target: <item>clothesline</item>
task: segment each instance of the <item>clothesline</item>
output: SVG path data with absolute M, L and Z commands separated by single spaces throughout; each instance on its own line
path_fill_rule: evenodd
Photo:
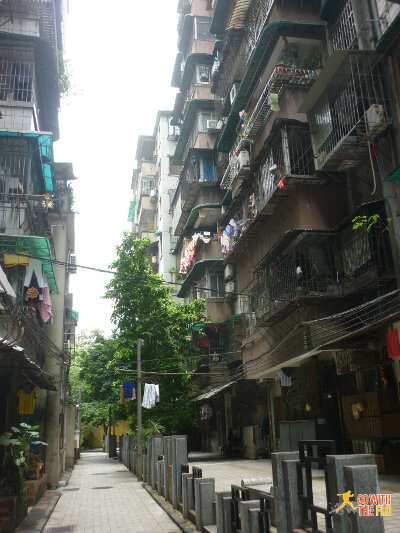
M 167 375 L 184 375 L 189 376 L 208 375 L 226 375 L 226 372 L 214 373 L 202 373 L 194 372 L 190 373 L 180 372 L 163 372 L 141 371 L 141 374 L 146 374 Z M 139 371 L 135 370 L 127 369 L 122 369 L 118 368 L 114 370 L 117 372 L 136 373 Z

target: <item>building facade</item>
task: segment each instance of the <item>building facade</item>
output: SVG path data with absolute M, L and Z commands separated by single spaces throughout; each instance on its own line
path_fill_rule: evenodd
M 63 51 L 63 29 L 66 1 L 15 1 L 9 0 L 0 4 L 0 168 L 2 213 L 0 226 L 1 308 L 0 322 L 1 334 L 0 377 L 1 381 L 0 434 L 22 422 L 40 426 L 40 437 L 48 445 L 32 452 L 32 457 L 40 454 L 49 486 L 57 486 L 63 469 L 74 464 L 75 403 L 70 399 L 68 376 L 78 315 L 73 309 L 72 296 L 69 289 L 69 276 L 76 271 L 72 182 L 75 178 L 71 163 L 54 163 L 53 143 L 59 138 L 58 114 L 60 101 L 60 67 Z
M 171 164 L 181 168 L 169 209 L 174 245 L 170 247 L 177 273 L 177 297 L 187 301 L 204 297 L 208 321 L 193 326 L 192 338 L 199 351 L 197 386 L 204 449 L 255 457 L 272 451 L 297 449 L 298 439 L 335 439 L 338 451 L 377 454 L 380 471 L 400 472 L 399 339 L 400 296 L 399 247 L 400 74 L 399 51 L 400 4 L 385 0 L 179 0 L 178 49 L 171 82 L 178 90 L 169 124 L 180 128 Z M 138 167 L 149 164 L 157 177 L 157 149 L 155 137 L 138 139 Z M 161 227 L 154 222 L 154 239 Z
M 167 282 L 175 281 L 175 259 L 172 253 L 176 244 L 176 239 L 173 233 L 171 205 L 176 191 L 180 167 L 173 164 L 173 157 L 179 133 L 179 127 L 171 124 L 172 118 L 172 111 L 158 111 L 152 136 L 139 136 L 136 153 L 137 167 L 133 172 L 132 185 L 134 199 L 131 203 L 128 219 L 133 225 L 133 232 L 139 237 L 148 237 L 151 242 L 149 249 L 149 260 L 155 273 L 162 275 Z

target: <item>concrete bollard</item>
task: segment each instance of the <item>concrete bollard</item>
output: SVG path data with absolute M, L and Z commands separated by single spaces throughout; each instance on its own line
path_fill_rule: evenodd
M 345 466 L 344 471 L 346 486 L 354 496 L 352 500 L 357 502 L 358 495 L 375 495 L 380 493 L 379 487 L 377 465 L 355 465 L 353 466 Z M 361 516 L 357 513 L 349 514 L 351 526 L 351 533 L 384 533 L 384 525 L 382 516 Z M 372 510 L 372 514 L 376 515 L 376 505 L 373 505 L 368 511 Z M 369 500 L 366 505 L 370 504 Z
M 298 462 L 293 460 L 285 460 L 282 462 L 283 470 L 283 477 L 287 523 L 288 531 L 292 531 L 293 529 L 300 528 L 302 524 L 301 504 L 298 495 L 298 473 L 297 466 Z
M 182 476 L 182 493 L 183 517 L 187 520 L 189 517 L 189 511 L 194 509 L 193 486 L 193 474 L 183 473 Z
M 260 504 L 259 500 L 252 500 L 248 501 L 239 501 L 239 509 L 241 528 L 241 533 L 258 533 L 258 528 L 256 532 L 251 529 L 251 525 L 254 521 L 254 515 L 251 519 L 248 511 L 252 510 L 256 510 L 258 512 L 260 509 Z
M 279 452 L 277 453 L 272 453 L 271 457 L 273 476 L 274 497 L 275 507 L 275 522 L 277 530 L 281 533 L 293 533 L 288 528 L 284 482 L 283 467 L 283 461 L 299 461 L 299 452 Z
M 211 478 L 194 478 L 195 505 L 196 521 L 196 529 L 201 532 L 203 527 L 214 524 L 216 520 L 214 510 L 215 479 Z
M 333 508 L 341 500 L 338 494 L 342 494 L 349 490 L 346 485 L 344 467 L 359 465 L 376 465 L 374 455 L 370 454 L 351 454 L 347 455 L 326 455 L 327 465 L 328 487 L 328 491 L 332 501 L 330 502 Z M 332 522 L 334 533 L 351 533 L 351 529 L 350 516 L 346 513 L 342 514 L 334 513 L 332 515 Z
M 216 521 L 217 529 L 218 533 L 228 533 L 225 523 L 224 505 L 223 498 L 231 498 L 231 491 L 228 492 L 215 492 L 216 506 Z

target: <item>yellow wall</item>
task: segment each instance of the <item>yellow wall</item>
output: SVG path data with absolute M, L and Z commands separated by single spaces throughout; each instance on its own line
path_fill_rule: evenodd
M 103 444 L 103 440 L 104 432 L 103 428 L 100 426 L 96 426 L 97 430 L 93 432 L 90 432 L 86 440 L 89 442 L 91 448 L 101 448 Z M 131 430 L 129 426 L 129 420 L 119 421 L 115 423 L 115 435 L 119 436 L 128 434 L 127 433 Z M 91 421 L 88 425 L 92 425 Z M 113 434 L 113 428 L 112 431 Z

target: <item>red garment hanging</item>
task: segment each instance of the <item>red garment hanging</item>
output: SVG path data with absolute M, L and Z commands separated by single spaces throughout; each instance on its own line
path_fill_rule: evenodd
M 400 357 L 400 346 L 397 329 L 393 329 L 393 330 L 387 333 L 386 334 L 387 345 L 388 351 L 388 357 L 392 359 L 396 359 L 396 358 Z

